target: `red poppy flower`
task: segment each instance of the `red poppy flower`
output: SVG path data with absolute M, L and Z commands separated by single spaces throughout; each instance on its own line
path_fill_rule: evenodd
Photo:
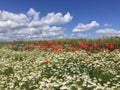
M 44 62 L 46 64 L 48 64 L 48 60 L 46 58 Z
M 84 42 L 80 42 L 80 47 L 83 49 L 87 49 L 88 47 Z
M 107 49 L 110 50 L 115 48 L 115 46 L 114 45 L 110 43 L 106 43 Z

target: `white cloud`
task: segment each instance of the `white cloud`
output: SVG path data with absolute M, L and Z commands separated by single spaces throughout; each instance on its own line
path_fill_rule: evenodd
M 108 23 L 104 24 L 104 27 L 111 27 L 113 25 L 111 24 L 106 24 Z
M 6 11 L 0 11 L 0 20 L 3 21 L 11 20 L 11 21 L 24 22 L 22 23 L 28 22 L 28 17 L 25 15 L 21 13 L 20 14 L 16 14 Z
M 98 34 L 103 34 L 109 36 L 120 36 L 120 30 L 118 30 L 106 28 L 107 29 L 100 29 L 95 32 Z
M 77 33 L 82 32 L 83 32 L 87 31 L 91 29 L 99 26 L 99 23 L 95 22 L 97 21 L 92 21 L 92 22 L 88 24 L 84 24 L 80 23 L 71 31 L 75 32 L 79 32 Z
M 86 34 L 80 33 L 76 36 L 84 38 L 88 37 L 88 35 Z
M 72 31 L 78 34 L 75 36 L 80 37 L 87 37 L 91 35 L 89 34 L 87 34 L 86 31 L 90 30 L 96 27 L 99 27 L 99 23 L 95 21 L 91 21 L 91 23 L 85 24 L 79 23 Z
M 44 39 L 44 38 L 46 39 L 62 37 L 64 36 L 64 31 L 65 29 L 61 27 L 55 26 L 57 24 L 62 24 L 70 22 L 72 19 L 72 15 L 71 17 L 70 13 L 66 13 L 63 17 L 61 13 L 50 13 L 46 16 L 40 19 L 39 16 L 40 14 L 41 13 L 36 11 L 32 8 L 30 8 L 28 12 L 26 14 L 20 13 L 21 14 L 16 14 L 11 12 L 5 11 L 0 11 L 0 40 L 9 40 L 26 39 Z M 51 21 L 52 20 L 54 21 Z
M 27 12 L 27 16 L 28 15 L 30 20 L 39 20 L 39 16 L 40 12 L 35 11 L 33 8 L 29 8 L 31 9 Z
M 48 15 L 47 16 L 42 18 L 41 21 L 42 23 L 50 25 L 54 25 L 67 23 L 71 21 L 73 17 L 71 16 L 69 12 L 68 12 L 63 16 L 62 17 L 62 13 L 55 13 L 57 14 L 53 13 L 48 13 Z

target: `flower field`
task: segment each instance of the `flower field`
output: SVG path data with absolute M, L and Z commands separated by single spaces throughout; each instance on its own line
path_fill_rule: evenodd
M 81 41 L 77 40 L 78 43 L 67 43 L 52 41 L 45 41 L 28 43 L 28 42 L 24 43 L 10 42 L 0 44 L 2 45 L 0 49 L 0 90 L 120 90 L 120 51 L 119 47 L 120 44 L 116 44 L 112 42 L 106 41 L 103 46 L 103 44 L 101 40 L 94 41 L 89 41 L 89 43 L 88 43 L 84 41 L 85 40 Z

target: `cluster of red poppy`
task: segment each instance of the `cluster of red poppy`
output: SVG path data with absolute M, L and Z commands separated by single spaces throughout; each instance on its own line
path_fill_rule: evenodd
M 116 47 L 114 45 L 110 43 L 106 43 L 107 49 L 110 50 L 114 49 Z
M 87 50 L 91 51 L 96 50 L 102 51 L 104 49 L 111 50 L 115 49 L 115 48 L 114 44 L 108 42 L 108 44 L 107 42 L 104 48 L 103 48 L 100 41 L 94 42 L 92 42 L 88 45 L 84 42 L 83 41 L 78 44 L 64 44 L 60 42 L 50 41 L 52 42 L 48 41 L 50 42 L 42 42 L 34 44 L 29 44 L 31 45 L 26 44 L 23 49 L 24 50 L 30 50 L 30 51 L 37 47 L 38 48 L 40 48 L 37 50 L 49 51 L 47 50 L 55 52 L 64 51 L 72 51 L 70 52 L 75 51 L 79 51 L 81 49 Z
M 34 48 L 34 44 L 29 44 L 31 45 L 27 44 L 26 44 L 23 49 L 24 50 L 28 50 L 32 51 Z
M 80 42 L 80 47 L 83 49 L 88 49 L 88 45 L 83 42 Z
M 103 48 L 102 49 L 100 41 L 96 42 L 91 42 L 90 45 L 88 45 L 83 42 L 80 43 L 80 45 L 82 49 L 93 50 L 102 50 Z

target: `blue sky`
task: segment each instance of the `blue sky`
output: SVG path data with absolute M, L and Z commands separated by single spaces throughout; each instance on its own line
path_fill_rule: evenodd
M 32 39 L 36 40 L 40 39 L 44 39 L 65 38 L 78 38 L 82 37 L 91 38 L 95 38 L 107 36 L 120 36 L 120 0 L 68 0 L 30 0 L 19 1 L 17 0 L 1 0 L 0 3 L 0 40 L 15 40 L 22 39 L 27 40 Z

